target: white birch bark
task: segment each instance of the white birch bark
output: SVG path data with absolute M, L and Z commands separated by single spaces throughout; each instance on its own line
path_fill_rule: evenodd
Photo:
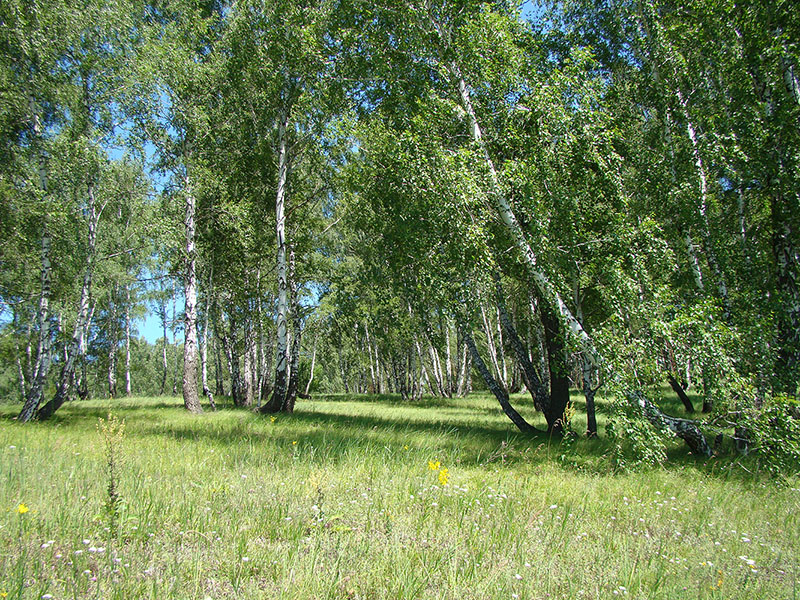
M 497 351 L 494 339 L 488 319 L 483 305 L 481 305 L 481 313 L 484 331 L 487 339 L 487 345 L 497 381 L 504 389 L 508 389 L 506 380 L 502 372 L 499 364 Z
M 490 196 L 503 223 L 523 257 L 523 266 L 542 297 L 555 308 L 557 314 L 576 343 L 594 363 L 600 363 L 600 358 L 593 342 L 573 315 L 545 274 L 539 269 L 537 256 L 526 239 L 523 231 L 502 189 L 496 169 L 484 141 L 482 132 L 470 96 L 466 83 L 456 63 L 451 63 L 450 70 L 454 78 L 459 96 L 470 123 L 471 136 L 481 151 L 485 166 L 489 174 Z
M 198 395 L 197 376 L 198 347 L 197 324 L 197 289 L 195 236 L 196 232 L 196 200 L 191 179 L 187 176 L 184 181 L 185 207 L 185 265 L 184 294 L 185 305 L 184 326 L 184 359 L 183 363 L 182 392 L 186 411 L 197 414 L 203 412 Z
M 288 308 L 287 269 L 285 200 L 289 166 L 287 131 L 289 124 L 290 114 L 287 108 L 279 122 L 278 140 L 279 150 L 278 177 L 276 199 L 277 270 L 278 280 L 278 300 L 275 383 L 273 389 L 272 398 L 265 408 L 271 412 L 276 412 L 282 409 L 288 381 Z
M 31 420 L 43 400 L 44 386 L 50 367 L 50 326 L 49 303 L 51 292 L 51 236 L 49 232 L 47 212 L 45 209 L 45 220 L 42 231 L 41 249 L 40 295 L 36 314 L 39 331 L 36 358 L 32 371 L 28 393 L 23 408 L 18 417 L 18 421 L 27 422 Z M 47 207 L 49 203 L 48 174 L 46 159 L 42 145 L 43 129 L 34 98 L 29 96 L 29 110 L 33 128 L 34 142 L 38 156 L 39 191 L 41 195 L 41 202 Z
M 126 290 L 125 324 L 125 392 L 127 397 L 132 396 L 131 377 L 131 371 L 130 367 L 131 359 L 131 314 L 130 316 L 131 301 L 130 284 L 126 283 Z
M 695 128 L 691 120 L 687 102 L 679 88 L 676 93 L 683 111 L 683 115 L 686 122 L 687 133 L 691 143 L 693 157 L 698 179 L 699 195 L 699 203 L 698 207 L 703 245 L 705 254 L 709 267 L 714 274 L 725 314 L 726 319 L 730 318 L 731 309 L 726 280 L 719 264 L 711 238 L 708 214 L 708 190 L 707 177 Z
M 545 274 L 539 269 L 536 255 L 528 242 L 520 225 L 500 185 L 498 174 L 485 143 L 479 123 L 473 107 L 466 83 L 456 63 L 452 61 L 449 68 L 455 81 L 458 93 L 471 126 L 471 137 L 482 152 L 485 166 L 489 174 L 492 200 L 504 225 L 514 241 L 523 258 L 523 265 L 542 298 L 556 309 L 557 314 L 574 341 L 592 366 L 599 367 L 602 363 L 602 358 L 591 339 L 569 309 Z M 695 424 L 665 415 L 643 395 L 637 394 L 635 399 L 647 419 L 664 424 L 683 439 L 695 450 L 707 456 L 711 456 L 711 451 L 704 437 Z
M 311 361 L 309 378 L 304 391 L 304 395 L 308 398 L 310 391 L 311 387 L 314 377 L 314 372 L 315 364 L 317 349 L 317 341 L 315 336 L 312 351 L 312 356 Z
M 687 229 L 684 239 L 691 272 L 692 272 L 696 287 L 701 291 L 705 289 L 701 270 L 695 247 L 691 236 Z
M 90 298 L 96 247 L 97 229 L 101 210 L 97 211 L 94 193 L 94 185 L 90 181 L 87 191 L 88 241 L 87 255 L 77 314 L 72 336 L 65 350 L 66 356 L 62 367 L 56 392 L 53 398 L 38 411 L 37 418 L 41 420 L 45 420 L 54 414 L 67 398 L 70 387 L 74 380 L 74 371 L 75 363 L 85 344 L 85 339 L 90 317 Z

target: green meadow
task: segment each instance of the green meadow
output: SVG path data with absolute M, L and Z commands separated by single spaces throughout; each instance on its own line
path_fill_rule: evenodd
M 66 404 L 51 421 L 21 426 L 14 421 L 15 405 L 0 408 L 0 598 L 238 599 L 609 598 L 797 598 L 800 564 L 800 486 L 795 480 L 779 483 L 754 471 L 754 464 L 731 455 L 700 462 L 676 445 L 666 466 L 632 472 L 615 472 L 606 439 L 573 441 L 519 436 L 490 397 L 476 394 L 468 398 L 404 403 L 393 397 L 322 396 L 299 404 L 296 413 L 272 418 L 228 408 L 194 417 L 186 413 L 179 398 L 139 398 Z M 514 399 L 526 417 L 541 425 L 528 400 Z M 582 429 L 584 414 L 575 415 L 575 428 Z

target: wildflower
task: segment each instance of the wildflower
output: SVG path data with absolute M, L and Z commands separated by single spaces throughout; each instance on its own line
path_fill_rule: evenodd
M 444 468 L 439 471 L 438 479 L 440 484 L 444 486 L 448 484 L 449 476 L 449 472 L 447 468 Z
M 408 445 L 404 445 L 403 448 L 405 450 L 409 450 L 409 446 Z
M 520 580 L 522 579 L 522 575 L 520 574 L 515 574 L 515 579 Z
M 23 503 L 20 503 L 17 508 L 16 512 L 21 515 L 26 513 L 30 511 L 29 510 L 28 506 Z
M 293 441 L 292 443 L 293 447 L 295 444 L 296 446 L 298 442 L 297 441 Z
M 440 461 L 428 461 L 428 466 L 429 470 L 433 470 L 434 471 L 439 470 L 441 465 Z
M 270 419 L 271 423 L 275 423 L 277 419 L 277 417 L 273 416 Z

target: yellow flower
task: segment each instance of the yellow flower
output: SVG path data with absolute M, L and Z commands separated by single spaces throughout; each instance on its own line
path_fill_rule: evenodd
M 29 509 L 24 503 L 20 503 L 16 510 L 20 515 L 27 513 Z
M 444 486 L 448 484 L 449 476 L 449 472 L 447 468 L 442 468 L 439 472 L 438 479 L 440 484 Z
M 8 592 L 4 591 L 2 592 L 0 592 L 0 598 L 6 598 L 8 596 Z
M 409 446 L 408 445 L 404 445 L 403 448 L 405 450 L 409 450 Z
M 435 471 L 440 469 L 440 461 L 432 462 L 434 461 L 428 461 L 428 468 Z
M 277 417 L 273 416 L 270 419 L 271 423 L 275 423 L 277 419 Z
M 297 441 L 293 441 L 292 444 L 293 445 L 297 445 L 298 442 Z

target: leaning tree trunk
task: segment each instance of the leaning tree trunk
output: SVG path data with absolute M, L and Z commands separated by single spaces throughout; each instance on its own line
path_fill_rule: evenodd
M 279 412 L 283 407 L 287 389 L 288 351 L 287 339 L 288 329 L 287 266 L 285 209 L 286 187 L 288 176 L 289 164 L 287 132 L 290 116 L 287 108 L 282 116 L 278 134 L 279 151 L 278 180 L 276 198 L 276 226 L 277 244 L 278 304 L 275 382 L 270 400 L 262 407 L 261 412 Z
M 533 285 L 541 297 L 548 305 L 553 307 L 564 329 L 570 333 L 575 343 L 593 365 L 598 366 L 603 362 L 591 339 L 563 301 L 555 288 L 546 276 L 539 268 L 536 254 L 528 243 L 524 233 L 500 185 L 499 177 L 486 145 L 474 110 L 466 83 L 456 63 L 452 61 L 450 68 L 464 110 L 470 123 L 472 139 L 482 152 L 484 165 L 488 172 L 491 189 L 490 194 L 501 221 L 512 238 L 521 256 L 524 267 Z M 664 414 L 644 396 L 637 394 L 636 401 L 644 416 L 649 419 L 654 415 L 658 417 L 691 447 L 701 448 L 708 457 L 712 451 L 695 423 L 670 417 Z M 702 439 L 702 444 L 697 443 L 697 439 Z
M 471 332 L 464 322 L 460 323 L 461 334 L 472 357 L 475 366 L 483 379 L 500 404 L 503 411 L 506 415 L 517 427 L 522 433 L 530 433 L 537 430 L 525 420 L 511 405 L 507 391 L 494 378 L 480 355 L 476 346 Z
M 495 271 L 493 275 L 495 283 L 496 299 L 499 318 L 511 346 L 517 358 L 525 385 L 529 391 L 536 407 L 540 411 L 545 412 L 550 404 L 550 398 L 547 390 L 531 361 L 528 353 L 525 349 L 517 333 L 507 309 L 505 298 L 499 273 Z
M 197 282 L 196 269 L 195 224 L 196 200 L 191 182 L 187 176 L 184 183 L 185 201 L 185 265 L 186 269 L 184 283 L 185 308 L 184 325 L 184 358 L 182 384 L 182 390 L 185 408 L 191 413 L 198 414 L 203 412 L 198 393 L 197 376 L 198 348 L 197 325 Z
M 75 378 L 75 363 L 81 351 L 88 325 L 91 288 L 96 247 L 97 229 L 99 218 L 99 213 L 96 209 L 94 193 L 94 185 L 90 182 L 88 186 L 87 203 L 88 227 L 88 243 L 86 263 L 76 319 L 72 336 L 67 347 L 67 356 L 62 367 L 56 392 L 52 399 L 38 410 L 37 416 L 38 420 L 45 420 L 52 416 L 65 402 L 69 393 L 69 389 Z
M 312 350 L 312 354 L 310 368 L 309 378 L 306 384 L 303 396 L 300 396 L 307 399 L 310 398 L 310 391 L 311 387 L 314 377 L 314 371 L 316 358 L 317 348 L 317 340 L 315 336 Z

